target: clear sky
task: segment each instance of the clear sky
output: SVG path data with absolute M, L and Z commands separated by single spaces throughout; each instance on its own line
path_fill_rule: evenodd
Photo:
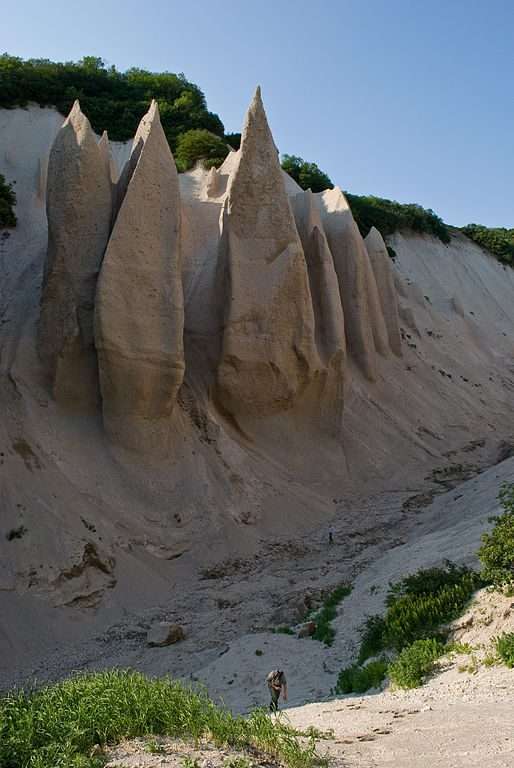
M 17 0 L 4 12 L 0 47 L 14 55 L 76 61 L 85 55 L 96 55 L 120 69 L 136 66 L 156 71 L 182 72 L 205 91 L 209 108 L 221 116 L 227 131 L 239 131 L 256 83 L 260 83 L 274 138 L 281 152 L 298 155 L 315 162 L 340 186 L 356 194 L 372 194 L 431 207 L 448 222 L 459 226 L 471 222 L 514 228 L 514 0 L 240 0 L 236 2 L 197 0 L 82 0 Z

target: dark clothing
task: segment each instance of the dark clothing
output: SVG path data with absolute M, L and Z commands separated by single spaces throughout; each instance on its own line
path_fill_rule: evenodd
M 286 677 L 282 670 L 274 670 L 269 673 L 266 679 L 271 698 L 270 709 L 273 713 L 278 711 L 278 703 L 282 689 L 286 684 Z

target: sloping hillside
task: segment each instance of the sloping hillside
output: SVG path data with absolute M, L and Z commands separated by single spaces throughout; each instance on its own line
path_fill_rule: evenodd
M 161 461 L 111 445 L 104 433 L 100 413 L 80 414 L 58 406 L 47 389 L 38 355 L 36 333 L 47 238 L 45 199 L 48 153 L 63 119 L 55 110 L 33 107 L 0 112 L 0 172 L 16 187 L 18 227 L 1 240 L 0 363 L 2 510 L 0 545 L 0 605 L 6 621 L 2 628 L 2 663 L 9 670 L 54 646 L 95 635 L 116 622 L 127 611 L 136 612 L 173 601 L 180 606 L 179 594 L 189 596 L 200 571 L 213 563 L 268 552 L 280 562 L 298 556 L 294 547 L 272 552 L 271 538 L 298 539 L 337 515 L 348 531 L 385 530 L 403 516 L 406 527 L 414 522 L 396 505 L 375 505 L 371 501 L 384 492 L 416 495 L 442 481 L 457 481 L 498 460 L 512 436 L 514 296 L 514 274 L 460 234 L 447 247 L 434 238 L 404 234 L 392 237 L 402 333 L 402 357 L 376 355 L 377 379 L 369 382 L 353 359 L 348 359 L 342 418 L 322 420 L 302 406 L 253 423 L 252 432 L 242 429 L 210 395 L 210 363 L 215 352 L 218 305 L 213 300 L 220 243 L 219 219 L 239 158 L 231 153 L 217 176 L 199 169 L 181 175 L 186 375 L 173 416 L 173 451 Z M 111 145 L 120 166 L 130 150 L 126 145 Z M 301 193 L 290 179 L 286 187 L 291 200 Z

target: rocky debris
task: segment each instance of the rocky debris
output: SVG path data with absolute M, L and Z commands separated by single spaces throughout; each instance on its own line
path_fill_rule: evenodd
M 373 271 L 388 338 L 388 344 L 393 353 L 398 356 L 402 356 L 398 308 L 398 301 L 391 261 L 384 241 L 381 234 L 376 228 L 372 227 L 365 239 L 365 243 Z
M 177 624 L 172 624 L 164 622 L 161 622 L 151 627 L 147 634 L 147 644 L 152 647 L 162 647 L 177 643 L 185 639 L 185 632 L 181 625 Z
M 98 377 L 93 328 L 94 300 L 98 273 L 109 235 L 111 223 L 111 182 L 107 171 L 104 152 L 99 146 L 88 120 L 81 111 L 77 100 L 56 137 L 50 152 L 47 183 L 48 248 L 42 291 L 38 349 L 55 398 L 62 404 L 83 407 L 96 403 L 98 398 Z
M 367 251 L 346 199 L 339 187 L 321 193 L 318 198 L 320 206 L 322 221 L 334 262 L 335 269 L 338 279 L 344 314 L 347 344 L 350 353 L 368 379 L 374 380 L 376 376 L 375 342 L 369 308 L 368 283 L 369 272 Z
M 133 450 L 167 452 L 171 416 L 184 371 L 183 331 L 184 317 L 179 234 L 180 228 L 180 200 L 176 167 L 161 124 L 155 100 L 140 124 L 134 140 L 131 156 L 120 178 L 117 194 L 119 209 L 103 262 L 96 295 L 95 338 L 98 353 L 104 424 L 111 439 Z
M 268 124 L 258 87 L 247 114 L 241 145 L 239 163 L 230 178 L 222 218 L 221 258 L 224 270 L 226 306 L 221 357 L 217 375 L 217 396 L 222 406 L 232 414 L 259 417 L 290 408 L 319 371 L 321 364 L 315 345 L 314 317 L 306 263 L 287 195 L 275 145 Z

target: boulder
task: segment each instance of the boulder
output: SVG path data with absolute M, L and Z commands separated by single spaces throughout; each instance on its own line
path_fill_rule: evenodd
M 373 226 L 365 239 L 366 246 L 375 278 L 379 297 L 388 337 L 389 346 L 393 353 L 398 356 L 402 355 L 398 307 L 398 297 L 395 285 L 393 266 L 381 233 Z
M 309 621 L 301 627 L 298 633 L 298 638 L 304 638 L 313 636 L 316 630 L 317 626 L 314 621 Z
M 247 113 L 237 166 L 230 177 L 222 217 L 221 259 L 225 283 L 225 314 L 221 355 L 217 375 L 217 396 L 221 405 L 232 414 L 256 418 L 289 409 L 306 388 L 321 366 L 315 343 L 314 317 L 306 262 L 285 188 L 283 175 L 258 88 Z
M 164 647 L 181 641 L 185 639 L 185 633 L 181 625 L 163 622 L 153 625 L 147 633 L 147 644 L 152 647 Z
M 117 186 L 118 213 L 106 251 L 97 288 L 95 318 L 95 340 L 98 354 L 104 425 L 112 440 L 132 450 L 167 452 L 170 434 L 170 419 L 184 372 L 183 328 L 184 316 L 180 247 L 180 203 L 177 170 L 161 124 L 155 100 L 139 125 L 130 158 L 123 171 Z
M 94 299 L 98 274 L 110 232 L 112 207 L 111 198 L 111 183 L 104 155 L 88 122 L 77 100 L 57 135 L 50 152 L 47 176 L 48 251 L 44 274 L 38 335 L 38 350 L 56 400 L 64 404 L 82 407 L 96 404 L 98 397 L 98 373 L 93 331 Z

